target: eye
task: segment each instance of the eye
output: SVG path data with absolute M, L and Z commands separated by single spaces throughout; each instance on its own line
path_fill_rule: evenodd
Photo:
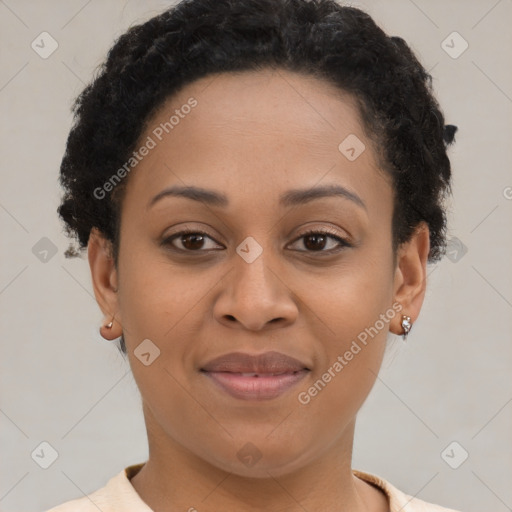
M 207 233 L 190 229 L 192 230 L 187 230 L 181 231 L 165 239 L 162 243 L 164 245 L 170 245 L 178 251 L 193 252 L 198 252 L 199 249 L 203 249 L 203 253 L 207 250 L 215 250 L 211 248 L 204 248 L 204 244 L 207 239 L 214 241 Z M 174 241 L 178 241 L 182 247 L 177 247 Z
M 337 252 L 345 247 L 350 247 L 352 246 L 347 240 L 328 230 L 311 229 L 301 235 L 296 241 L 304 239 L 303 244 L 307 249 L 299 252 L 319 252 L 328 253 Z M 329 239 L 337 242 L 337 246 L 332 247 L 327 250 L 324 250 Z
M 306 239 L 303 243 L 307 250 L 299 250 L 299 252 L 321 252 L 326 253 L 337 252 L 345 247 L 350 247 L 352 246 L 347 240 L 328 230 L 311 229 L 300 236 L 294 243 L 302 239 Z M 211 250 L 218 250 L 213 247 L 205 247 L 205 241 L 210 240 L 217 244 L 217 242 L 205 232 L 190 229 L 181 231 L 163 240 L 162 245 L 172 246 L 173 249 L 184 252 L 205 252 Z M 326 251 L 325 248 L 329 239 L 338 243 Z M 178 241 L 181 247 L 174 243 Z

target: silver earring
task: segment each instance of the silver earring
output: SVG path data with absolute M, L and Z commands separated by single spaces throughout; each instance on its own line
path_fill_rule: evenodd
M 402 315 L 402 319 L 401 324 L 403 331 L 403 341 L 405 342 L 407 339 L 408 334 L 411 329 L 412 325 L 410 317 L 406 315 Z

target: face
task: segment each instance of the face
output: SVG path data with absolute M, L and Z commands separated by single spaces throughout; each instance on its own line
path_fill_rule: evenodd
M 375 382 L 390 329 L 399 334 L 401 314 L 417 317 L 423 298 L 425 258 L 428 252 L 428 237 L 423 231 L 401 250 L 396 268 L 393 264 L 391 225 L 394 193 L 388 178 L 379 168 L 372 143 L 366 136 L 352 98 L 321 80 L 289 72 L 265 71 L 211 75 L 188 86 L 170 100 L 150 120 L 138 146 L 151 147 L 130 173 L 123 202 L 118 267 L 114 268 L 101 249 L 100 238 L 90 237 L 89 254 L 96 295 L 105 315 L 115 314 L 117 334 L 124 333 L 130 364 L 143 400 L 150 450 L 183 452 L 234 474 L 258 476 L 284 474 L 317 460 L 345 442 L 356 415 Z M 214 358 L 235 352 L 255 356 L 271 351 L 281 353 L 301 363 L 296 367 L 272 360 L 282 375 L 241 376 L 235 359 L 229 375 L 224 367 L 203 371 Z M 208 194 L 179 194 L 183 186 L 208 190 Z

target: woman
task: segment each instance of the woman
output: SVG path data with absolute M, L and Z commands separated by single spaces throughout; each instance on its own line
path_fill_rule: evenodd
M 427 263 L 439 260 L 445 247 L 446 216 L 442 201 L 450 189 L 451 170 L 446 148 L 454 139 L 456 127 L 447 125 L 431 89 L 430 78 L 403 39 L 387 36 L 365 12 L 327 0 L 187 0 L 125 33 L 114 45 L 97 78 L 80 94 L 61 169 L 61 182 L 66 191 L 58 211 L 70 233 L 87 252 L 96 299 L 106 319 L 100 333 L 106 340 L 119 340 L 141 393 L 149 447 L 148 461 L 124 469 L 94 494 L 58 506 L 51 511 L 305 511 L 449 511 L 408 496 L 380 477 L 350 468 L 356 415 L 375 383 L 389 332 L 406 337 L 418 317 L 425 296 Z

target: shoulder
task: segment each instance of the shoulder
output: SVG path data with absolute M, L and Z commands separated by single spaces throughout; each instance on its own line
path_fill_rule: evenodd
M 56 506 L 44 512 L 98 512 L 98 509 L 104 512 L 109 512 L 113 511 L 111 504 L 105 502 L 105 488 L 102 488 L 84 497 L 71 500 Z
M 113 502 L 116 498 L 112 490 L 114 480 L 120 477 L 119 474 L 114 477 L 103 487 L 85 496 L 71 500 L 56 506 L 45 512 L 98 512 L 99 509 L 103 512 L 113 512 Z
M 357 470 L 353 470 L 354 475 L 363 480 L 376 486 L 386 494 L 389 500 L 390 512 L 462 512 L 452 509 L 443 507 L 436 504 L 426 502 L 402 492 L 380 476 Z
M 131 466 L 124 469 L 108 481 L 105 486 L 87 495 L 61 504 L 44 512 L 99 512 L 116 512 L 129 509 L 134 512 L 151 512 L 151 509 L 142 501 L 129 481 L 129 477 L 142 467 L 143 463 Z

